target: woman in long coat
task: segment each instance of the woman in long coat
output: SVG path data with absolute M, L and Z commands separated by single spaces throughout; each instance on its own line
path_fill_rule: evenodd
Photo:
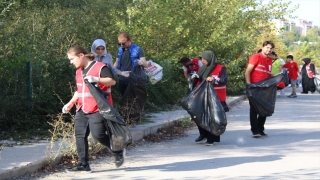
M 303 60 L 305 64 L 303 66 L 301 70 L 302 82 L 302 87 L 303 91 L 300 93 L 304 94 L 308 94 L 308 91 L 311 91 L 311 93 L 314 93 L 316 89 L 315 86 L 314 82 L 315 72 L 315 67 L 313 63 L 311 63 L 311 59 L 309 58 L 304 58 Z

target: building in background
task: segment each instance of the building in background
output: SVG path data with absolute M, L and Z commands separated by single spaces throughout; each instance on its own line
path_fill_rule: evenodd
M 280 32 L 281 31 L 291 31 L 294 29 L 298 30 L 299 34 L 302 36 L 306 36 L 309 29 L 313 28 L 311 27 L 318 28 L 318 26 L 314 26 L 312 23 L 312 21 L 308 21 L 303 19 L 292 20 L 288 20 L 287 19 L 283 20 L 276 20 L 275 25 L 276 23 L 277 33 L 278 35 Z

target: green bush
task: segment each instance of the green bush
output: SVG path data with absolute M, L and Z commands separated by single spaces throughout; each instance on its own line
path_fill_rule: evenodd
M 49 128 L 47 122 L 51 120 L 48 115 L 54 115 L 60 112 L 62 107 L 72 96 L 74 89 L 74 79 L 75 69 L 70 65 L 65 53 L 71 45 L 81 45 L 89 50 L 93 41 L 98 38 L 106 39 L 108 51 L 115 57 L 118 48 L 117 36 L 120 31 L 128 31 L 131 35 L 134 43 L 139 44 L 145 51 L 147 59 L 151 59 L 163 66 L 164 76 L 162 80 L 155 85 L 147 84 L 148 98 L 146 111 L 172 109 L 186 93 L 187 84 L 177 60 L 183 56 L 196 57 L 204 50 L 208 49 L 213 50 L 222 64 L 226 65 L 229 76 L 228 92 L 238 92 L 243 86 L 243 60 L 234 58 L 241 52 L 249 52 L 255 45 L 257 35 L 265 29 L 269 29 L 268 19 L 279 17 L 291 11 L 287 9 L 288 4 L 277 2 L 267 6 L 259 6 L 256 1 L 241 1 L 237 0 L 221 1 L 188 1 L 182 2 L 178 0 L 166 1 L 139 1 L 125 0 L 79 0 L 59 1 L 51 0 L 46 1 L 38 0 L 21 0 L 14 3 L 5 0 L 0 7 L 3 13 L 0 19 L 0 82 L 3 86 L 0 90 L 0 131 L 23 132 Z M 32 100 L 27 98 L 28 77 L 26 63 L 31 60 L 32 66 Z M 116 85 L 113 89 L 113 97 L 116 104 L 121 100 Z M 253 9 L 247 12 L 240 9 Z M 222 59 L 231 59 L 226 62 Z

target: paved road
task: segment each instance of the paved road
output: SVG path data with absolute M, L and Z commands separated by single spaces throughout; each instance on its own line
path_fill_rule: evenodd
M 128 179 L 132 180 L 153 179 L 185 179 L 192 180 L 215 179 L 320 179 L 320 118 L 319 114 L 320 100 L 320 94 L 316 94 L 302 95 L 298 94 L 297 98 L 277 97 L 276 111 L 273 116 L 267 119 L 265 132 L 269 135 L 267 138 L 252 138 L 249 129 L 249 106 L 247 101 L 242 102 L 227 113 L 228 123 L 227 131 L 221 137 L 221 142 L 209 147 L 202 144 L 198 144 L 194 143 L 194 139 L 198 136 L 198 132 L 196 128 L 190 130 L 187 137 L 171 141 L 166 142 L 146 144 L 135 148 L 129 151 L 126 159 L 126 164 L 117 170 L 109 157 L 96 164 L 92 164 L 93 173 L 57 173 L 41 178 L 50 180 L 65 179 L 79 180 L 86 179 Z M 285 93 L 289 94 L 290 89 L 287 88 Z

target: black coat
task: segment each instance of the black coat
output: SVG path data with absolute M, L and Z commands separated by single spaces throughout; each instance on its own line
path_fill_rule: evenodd
M 315 89 L 314 78 L 309 78 L 307 72 L 306 68 L 306 64 L 304 64 L 301 70 L 302 82 L 303 93 L 308 93 L 308 91 L 315 92 Z M 314 75 L 315 73 L 315 68 L 314 64 L 310 64 L 310 70 L 311 70 Z

